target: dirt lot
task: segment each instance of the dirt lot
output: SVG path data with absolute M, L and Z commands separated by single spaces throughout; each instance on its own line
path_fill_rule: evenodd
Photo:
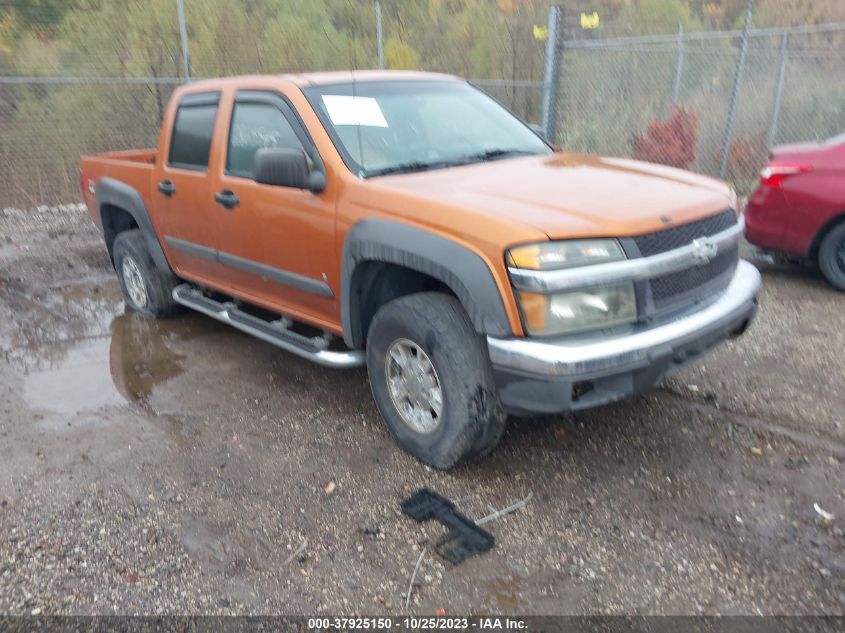
M 646 396 L 578 415 L 513 421 L 502 445 L 492 456 L 448 473 L 433 471 L 398 450 L 379 421 L 364 372 L 325 370 L 196 314 L 155 323 L 125 313 L 104 249 L 81 209 L 0 212 L 0 613 L 399 613 L 419 551 L 440 533 L 439 526 L 415 524 L 399 512 L 399 502 L 423 484 L 451 498 L 470 516 L 479 517 L 534 493 L 525 509 L 486 525 L 497 537 L 493 551 L 452 568 L 429 550 L 422 561 L 409 609 L 416 613 L 514 613 L 843 614 L 845 610 L 845 297 L 830 290 L 811 272 L 754 260 L 765 271 L 761 313 L 751 332 Z M 813 505 L 836 517 L 826 521 Z

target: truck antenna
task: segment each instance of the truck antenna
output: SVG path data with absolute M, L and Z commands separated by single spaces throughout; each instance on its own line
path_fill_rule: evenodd
M 359 177 L 364 177 L 364 167 L 365 163 L 364 156 L 364 149 L 362 141 L 361 121 L 359 116 L 356 121 L 357 133 L 357 138 L 361 167 L 359 171 Z M 358 110 L 357 97 L 357 81 L 356 72 L 353 68 L 352 72 L 352 87 L 353 109 Z

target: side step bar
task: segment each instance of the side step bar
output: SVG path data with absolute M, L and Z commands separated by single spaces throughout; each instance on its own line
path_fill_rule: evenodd
M 324 366 L 339 368 L 349 368 L 363 366 L 365 362 L 364 352 L 360 350 L 332 351 L 328 349 L 332 336 L 327 333 L 322 336 L 308 337 L 291 330 L 292 320 L 286 317 L 281 317 L 275 321 L 266 321 L 240 310 L 233 301 L 219 302 L 204 295 L 202 291 L 189 284 L 182 284 L 174 289 L 172 295 L 176 302 L 285 350 Z

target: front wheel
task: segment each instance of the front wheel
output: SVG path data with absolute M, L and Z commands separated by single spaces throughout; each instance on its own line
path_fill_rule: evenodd
M 833 287 L 839 290 L 845 291 L 845 223 L 841 223 L 826 235 L 819 249 L 819 266 L 824 276 Z
M 465 311 L 455 298 L 441 293 L 430 292 L 411 295 L 391 301 L 378 311 L 370 325 L 367 341 L 367 364 L 371 387 L 377 406 L 390 432 L 401 447 L 422 461 L 440 469 L 451 468 L 467 456 L 487 453 L 499 442 L 505 428 L 506 416 L 496 393 L 489 359 L 483 338 L 475 332 Z

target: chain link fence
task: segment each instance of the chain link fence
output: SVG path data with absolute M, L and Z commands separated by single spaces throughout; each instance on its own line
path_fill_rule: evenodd
M 13 117 L 0 116 L 0 207 L 29 207 L 75 202 L 80 199 L 78 170 L 79 156 L 86 153 L 156 146 L 161 114 L 177 81 L 147 80 L 35 78 L 18 81 L 0 77 L 0 86 L 6 103 L 14 104 Z
M 510 6 L 534 6 L 534 14 L 500 13 L 506 2 L 455 3 L 477 12 L 457 16 L 451 3 L 383 1 L 387 66 L 451 72 L 467 77 L 529 123 L 554 122 L 557 144 L 566 149 L 663 162 L 718 177 L 726 155 L 724 175 L 744 194 L 751 190 L 771 144 L 819 139 L 845 131 L 845 24 L 750 31 L 742 73 L 736 74 L 743 33 L 732 31 L 613 37 L 631 30 L 609 23 L 592 39 L 561 41 L 553 61 L 543 37 L 547 4 L 510 2 Z M 174 87 L 185 81 L 175 0 L 74 0 L 74 8 L 54 24 L 36 11 L 30 34 L 10 45 L 3 40 L 10 23 L 2 9 L 29 6 L 19 0 L 0 0 L 0 208 L 61 204 L 79 200 L 77 162 L 82 153 L 156 146 L 160 117 Z M 219 0 L 185 0 L 193 78 L 255 72 L 267 73 L 376 66 L 376 19 L 371 0 L 292 0 L 272 5 L 288 9 L 269 12 L 270 0 L 240 0 L 242 12 Z M 736 118 L 730 132 L 727 120 L 735 85 L 737 96 Z M 557 82 L 544 81 L 544 69 L 556 60 Z M 424 33 L 414 27 L 414 20 L 431 28 Z
M 557 141 L 562 147 L 578 151 L 635 158 L 673 165 L 728 180 L 743 194 L 751 193 L 771 148 L 777 144 L 825 139 L 845 131 L 845 58 L 840 47 L 845 35 L 845 24 L 835 24 L 801 28 L 753 30 L 748 33 L 746 54 L 741 64 L 742 32 L 705 32 L 660 36 L 596 40 L 566 43 L 559 49 L 561 69 L 555 107 Z M 731 101 L 736 90 L 735 119 L 730 121 Z

